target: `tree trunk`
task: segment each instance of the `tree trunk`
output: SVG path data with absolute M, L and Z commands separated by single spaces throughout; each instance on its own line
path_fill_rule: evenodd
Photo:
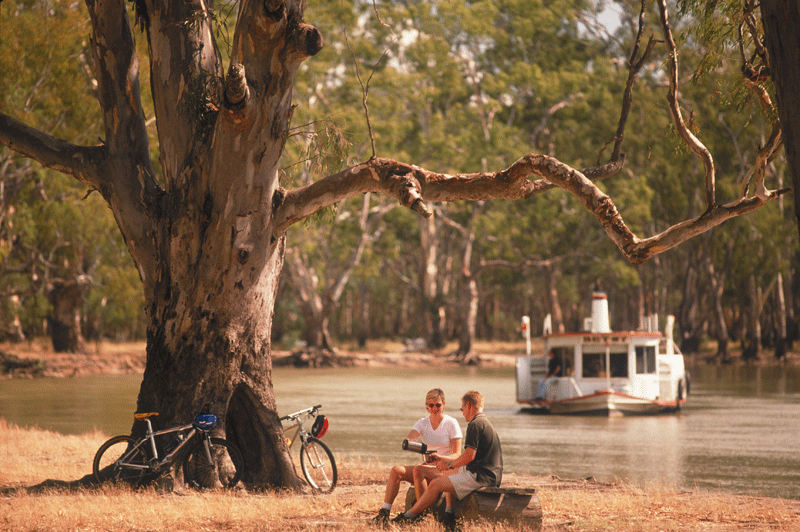
M 79 278 L 69 282 L 55 282 L 49 291 L 48 296 L 53 309 L 48 321 L 48 327 L 54 351 L 60 353 L 79 353 L 85 351 L 85 342 L 82 332 L 81 324 L 83 300 L 86 287 L 86 283 Z
M 548 285 L 548 297 L 552 314 L 553 327 L 553 331 L 557 333 L 565 333 L 565 328 L 562 309 L 559 301 L 556 275 L 556 271 L 555 267 L 547 266 L 545 269 L 545 273 Z
M 718 275 L 715 270 L 714 265 L 710 257 L 706 256 L 705 260 L 707 273 L 709 277 L 710 289 L 710 294 L 712 301 L 712 310 L 714 318 L 714 335 L 717 341 L 717 351 L 716 356 L 720 358 L 722 362 L 728 362 L 729 357 L 728 346 L 729 335 L 723 308 L 722 297 L 725 285 L 724 280 L 725 276 L 724 272 Z
M 746 330 L 742 340 L 742 358 L 745 360 L 755 360 L 759 359 L 761 330 L 759 319 L 759 298 L 755 275 L 751 274 L 749 279 L 748 290 L 748 305 L 745 314 L 745 322 Z
M 795 213 L 800 231 L 800 92 L 798 88 L 800 84 L 800 3 L 796 0 L 762 0 L 760 3 L 765 42 L 769 53 L 769 61 L 770 75 L 775 85 L 779 115 L 787 161 L 791 173 L 794 192 Z
M 787 317 L 783 277 L 781 272 L 778 271 L 775 288 L 776 314 L 776 335 L 774 356 L 778 359 L 784 359 L 787 351 Z
M 681 334 L 680 350 L 686 353 L 698 353 L 702 340 L 702 333 L 704 326 L 704 321 L 701 317 L 700 307 L 701 303 L 698 296 L 698 285 L 699 273 L 692 257 L 696 254 L 693 250 L 688 256 L 683 291 L 683 299 L 680 306 L 679 319 Z
M 370 314 L 370 294 L 365 283 L 361 282 L 359 285 L 358 315 L 356 327 L 356 331 L 359 348 L 365 348 L 370 332 L 369 320 Z
M 299 480 L 295 474 L 282 431 L 273 390 L 269 333 L 271 326 L 273 305 L 283 258 L 283 239 L 265 249 L 262 257 L 264 274 L 253 280 L 259 286 L 239 284 L 247 277 L 237 263 L 217 273 L 215 280 L 186 276 L 160 291 L 165 297 L 151 306 L 151 323 L 148 329 L 147 362 L 137 404 L 137 411 L 158 411 L 160 424 L 185 423 L 207 402 L 215 402 L 212 411 L 219 416 L 220 422 L 214 431 L 239 446 L 247 466 L 243 480 L 248 485 L 299 488 Z M 134 424 L 133 432 L 138 434 L 143 428 Z M 203 290 L 209 286 L 220 286 L 219 290 Z
M 444 346 L 444 339 L 442 328 L 445 317 L 444 307 L 438 289 L 438 256 L 437 252 L 439 240 L 434 217 L 420 219 L 421 250 L 422 254 L 422 267 L 420 271 L 421 295 L 421 303 L 426 331 L 426 339 L 429 348 L 437 349 Z
M 316 286 L 320 281 L 313 268 L 308 265 L 306 260 L 300 257 L 300 251 L 293 250 L 285 267 L 300 311 L 305 321 L 305 333 L 306 349 L 333 352 L 333 347 L 328 328 L 329 318 L 334 302 L 329 300 L 323 301 L 327 291 Z
M 208 401 L 220 420 L 215 431 L 239 446 L 247 465 L 244 482 L 252 486 L 300 487 L 283 434 L 273 390 L 269 335 L 284 253 L 284 237 L 272 236 L 273 208 L 281 196 L 276 175 L 288 133 L 294 75 L 299 64 L 322 47 L 318 31 L 302 23 L 304 1 L 282 2 L 274 12 L 265 11 L 263 2 L 242 1 L 229 72 L 224 77 L 210 17 L 197 17 L 206 11 L 203 1 L 136 3 L 137 14 L 145 28 L 151 55 L 151 78 L 166 189 L 160 190 L 151 167 L 144 119 L 138 100 L 135 47 L 122 3 L 87 3 L 95 32 L 92 41 L 98 71 L 99 99 L 106 116 L 107 153 L 100 153 L 104 172 L 90 180 L 109 202 L 143 279 L 149 325 L 146 369 L 137 402 L 137 411 L 158 411 L 161 424 L 185 423 Z M 134 434 L 142 429 L 134 423 Z
M 477 358 L 473 350 L 473 343 L 476 333 L 479 298 L 479 294 L 476 280 L 474 275 L 465 272 L 462 276 L 462 280 L 460 302 L 460 325 L 459 344 L 457 357 L 462 364 L 471 364 L 477 362 Z
M 26 336 L 23 330 L 19 314 L 20 303 L 20 299 L 18 295 L 13 295 L 8 298 L 8 304 L 3 307 L 8 309 L 8 313 L 4 317 L 7 324 L 6 329 L 0 332 L 0 337 L 3 341 L 7 340 L 17 344 L 26 340 Z

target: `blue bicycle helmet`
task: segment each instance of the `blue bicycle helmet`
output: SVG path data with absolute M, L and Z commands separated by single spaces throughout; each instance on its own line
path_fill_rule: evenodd
M 205 432 L 209 431 L 215 427 L 217 423 L 217 418 L 214 414 L 210 413 L 202 413 L 197 415 L 192 424 L 194 428 Z

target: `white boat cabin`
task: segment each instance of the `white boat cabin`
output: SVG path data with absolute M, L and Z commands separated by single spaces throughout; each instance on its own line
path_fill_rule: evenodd
M 592 319 L 587 321 L 587 332 L 544 335 L 544 355 L 519 357 L 517 361 L 517 402 L 551 413 L 601 413 L 647 414 L 677 409 L 685 399 L 688 386 L 683 357 L 671 339 L 672 316 L 669 316 L 666 337 L 657 331 L 611 332 L 608 327 L 607 301 L 604 294 L 594 294 Z

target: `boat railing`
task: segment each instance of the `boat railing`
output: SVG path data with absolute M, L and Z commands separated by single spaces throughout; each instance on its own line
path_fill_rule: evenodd
M 574 397 L 579 396 L 583 394 L 577 382 L 574 377 L 569 377 L 569 381 L 571 385 L 572 389 L 572 391 L 575 395 L 572 396 Z

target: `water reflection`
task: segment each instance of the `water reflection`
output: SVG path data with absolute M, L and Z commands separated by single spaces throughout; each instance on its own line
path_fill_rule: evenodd
M 389 463 L 402 462 L 412 463 L 417 457 L 401 450 L 400 444 L 415 420 L 426 415 L 423 396 L 432 387 L 442 387 L 447 395 L 447 411 L 466 426 L 459 411 L 461 393 L 478 388 L 486 398 L 486 412 L 501 435 L 508 472 L 578 478 L 592 476 L 602 481 L 626 480 L 639 485 L 709 490 L 800 499 L 800 373 L 795 367 L 691 366 L 693 385 L 689 404 L 679 414 L 654 417 L 614 418 L 539 416 L 519 413 L 512 369 L 495 370 L 470 368 L 425 373 L 411 370 L 299 370 L 279 368 L 275 372 L 275 385 L 280 411 L 286 414 L 321 402 L 332 423 L 326 438 L 336 454 Z M 0 416 L 15 424 L 35 426 L 67 433 L 80 433 L 98 429 L 109 434 L 126 433 L 130 428 L 140 376 L 0 381 Z
M 680 447 L 681 421 L 675 416 L 623 418 L 538 416 L 517 415 L 501 421 L 506 430 L 502 433 L 504 447 L 515 458 L 510 467 L 532 474 L 551 474 L 567 478 L 583 478 L 592 476 L 602 480 L 628 480 L 641 485 L 652 484 L 675 487 L 683 485 Z

